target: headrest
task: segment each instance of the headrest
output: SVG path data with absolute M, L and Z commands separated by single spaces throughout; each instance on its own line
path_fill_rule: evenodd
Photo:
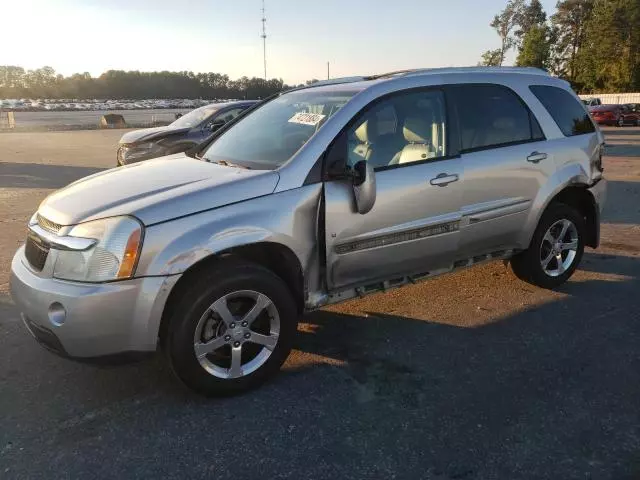
M 499 117 L 494 120 L 493 125 L 494 129 L 505 130 L 514 130 L 515 128 L 515 121 L 513 118 L 509 117 Z
M 355 131 L 355 135 L 358 140 L 363 143 L 369 143 L 373 141 L 376 135 L 376 128 L 375 121 L 369 119 L 362 123 Z
M 403 130 L 403 134 L 406 141 L 413 143 L 430 143 L 432 131 L 432 124 L 421 118 L 413 117 L 409 117 L 405 119 Z

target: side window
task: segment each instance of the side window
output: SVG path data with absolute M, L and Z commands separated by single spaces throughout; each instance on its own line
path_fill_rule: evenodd
M 348 165 L 352 166 L 363 159 L 369 162 L 377 169 L 393 166 L 436 159 L 447 155 L 446 146 L 446 113 L 444 96 L 441 91 L 432 90 L 397 94 L 369 107 L 347 132 Z
M 568 92 L 560 88 L 549 86 L 535 85 L 530 87 L 531 91 L 543 105 L 552 117 L 562 132 L 566 136 L 571 136 L 591 133 L 595 132 L 595 128 L 588 114 L 583 106 Z
M 544 138 L 538 122 L 515 92 L 505 87 L 497 85 L 460 85 L 451 88 L 452 95 L 455 100 L 458 115 L 461 141 L 461 148 L 463 152 L 479 149 L 483 149 L 539 140 Z
M 237 109 L 230 110 L 226 112 L 225 112 L 216 118 L 216 120 L 222 120 L 226 123 L 233 119 L 241 113 L 244 109 L 245 108 L 235 108 Z

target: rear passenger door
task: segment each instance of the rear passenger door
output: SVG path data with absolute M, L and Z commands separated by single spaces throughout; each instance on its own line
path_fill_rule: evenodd
M 482 254 L 498 252 L 516 247 L 521 233 L 525 226 L 532 204 L 540 189 L 554 170 L 553 154 L 546 149 L 544 136 L 537 121 L 521 98 L 510 87 L 494 84 L 468 84 L 453 86 L 446 91 L 454 105 L 458 120 L 461 156 L 465 175 L 465 182 L 462 201 L 462 212 L 460 246 L 457 258 L 459 260 Z

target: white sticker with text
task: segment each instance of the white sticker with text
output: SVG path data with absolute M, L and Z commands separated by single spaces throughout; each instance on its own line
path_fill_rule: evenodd
M 290 123 L 294 123 L 306 125 L 315 126 L 323 120 L 326 116 L 326 115 L 310 113 L 302 112 L 297 112 L 292 118 L 287 121 Z

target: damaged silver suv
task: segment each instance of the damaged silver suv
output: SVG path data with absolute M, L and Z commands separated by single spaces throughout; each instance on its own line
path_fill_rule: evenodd
M 277 372 L 291 350 L 299 316 L 306 312 L 329 304 L 402 285 L 494 259 L 508 259 L 518 278 L 547 289 L 564 283 L 578 267 L 585 246 L 598 247 L 600 214 L 606 190 L 602 164 L 603 137 L 568 84 L 539 70 L 511 68 L 462 68 L 420 70 L 329 81 L 276 95 L 223 127 L 198 151 L 174 155 L 100 173 L 78 181 L 46 198 L 30 221 L 27 240 L 12 261 L 11 292 L 29 331 L 46 347 L 62 355 L 79 359 L 164 350 L 174 372 L 188 386 L 204 394 L 229 394 L 252 388 Z

